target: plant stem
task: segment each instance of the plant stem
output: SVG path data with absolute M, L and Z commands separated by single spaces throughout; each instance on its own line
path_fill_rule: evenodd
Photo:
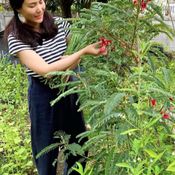
M 131 49 L 133 49 L 134 44 L 136 36 L 138 26 L 138 22 L 140 11 L 140 0 L 138 3 L 137 9 L 137 13 L 135 19 L 135 23 L 134 27 L 133 36 L 131 44 Z

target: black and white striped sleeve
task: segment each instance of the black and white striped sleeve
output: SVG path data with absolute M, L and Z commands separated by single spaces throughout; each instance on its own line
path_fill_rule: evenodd
M 31 46 L 24 43 L 17 39 L 11 34 L 8 36 L 8 45 L 9 53 L 12 55 L 16 56 L 16 55 L 19 51 L 26 50 L 32 50 Z
M 66 37 L 69 35 L 70 31 L 70 23 L 68 21 L 64 20 L 63 19 L 63 24 L 62 22 L 65 33 Z
M 55 21 L 56 23 L 61 25 L 64 31 L 66 38 L 68 36 L 70 32 L 70 28 L 71 26 L 69 22 L 65 19 L 61 17 L 57 17 L 56 19 L 55 17 Z M 59 25 L 58 24 L 58 26 L 59 26 Z

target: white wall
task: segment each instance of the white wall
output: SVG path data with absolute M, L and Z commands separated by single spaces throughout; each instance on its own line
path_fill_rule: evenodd
M 173 28 L 175 29 L 175 0 L 169 0 L 170 4 L 168 6 L 167 1 L 168 0 L 157 0 L 157 4 L 158 2 L 162 7 L 163 12 L 165 19 L 166 24 L 167 24 Z M 175 51 L 175 38 L 172 40 L 168 38 L 165 34 L 161 34 L 155 38 L 155 41 L 159 42 L 164 44 L 164 45 L 168 50 L 172 50 Z
M 5 0 L 0 0 L 0 3 L 5 3 Z
M 4 13 L 0 13 L 0 31 L 3 31 L 5 27 L 9 22 L 13 15 L 13 13 L 11 12 L 6 12 Z

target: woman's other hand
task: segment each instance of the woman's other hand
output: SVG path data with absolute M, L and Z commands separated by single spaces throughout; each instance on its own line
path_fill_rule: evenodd
M 100 55 L 107 55 L 107 48 L 106 47 L 102 49 L 100 46 L 101 46 L 101 40 L 100 42 L 94 43 L 87 46 L 82 50 L 84 50 L 84 54 L 93 55 L 97 56 Z

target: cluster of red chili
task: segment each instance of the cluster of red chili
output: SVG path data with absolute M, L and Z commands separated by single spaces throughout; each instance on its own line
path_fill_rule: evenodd
M 146 9 L 147 5 L 151 0 L 141 0 L 141 5 L 140 3 L 141 9 L 142 11 Z M 133 0 L 133 4 L 136 5 L 138 5 L 139 1 L 140 0 Z
M 170 112 L 174 110 L 175 108 L 174 106 L 170 106 L 169 109 L 165 110 L 164 111 L 161 107 L 160 114 L 161 114 L 163 119 L 170 119 L 170 115 L 169 110 Z M 152 107 L 156 107 L 157 101 L 157 100 L 153 98 L 153 99 L 150 100 L 150 102 Z M 169 99 L 172 103 L 174 101 L 172 97 L 169 98 Z
M 100 40 L 100 53 L 105 53 L 107 50 L 107 46 L 109 46 L 112 42 L 112 40 L 109 40 L 103 37 L 102 37 L 98 40 Z

